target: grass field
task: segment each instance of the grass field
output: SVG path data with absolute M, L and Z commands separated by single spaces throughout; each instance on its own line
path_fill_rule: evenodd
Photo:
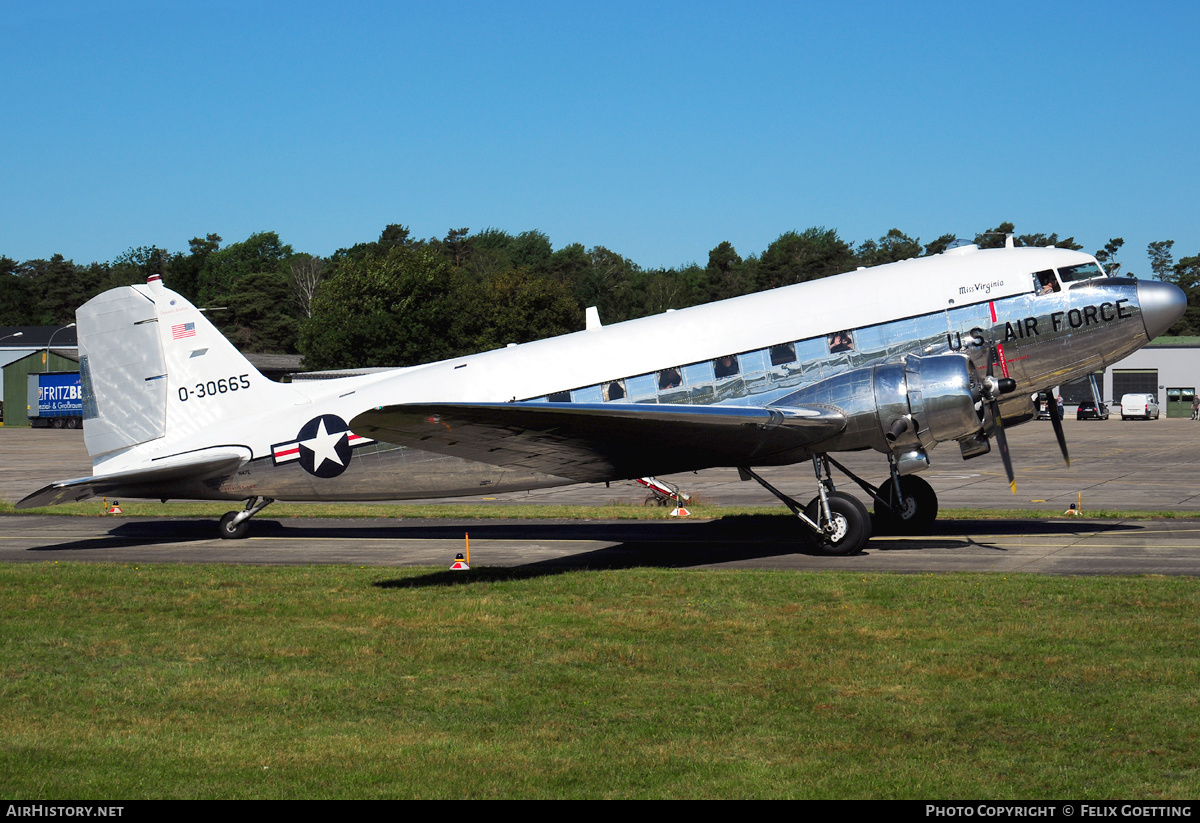
M 742 571 L 631 570 L 557 573 L 478 569 L 468 573 L 387 568 L 193 566 L 41 563 L 0 565 L 0 794 L 4 799 L 514 797 L 1193 798 L 1200 795 L 1197 637 L 1200 588 L 1192 578 L 1073 578 L 989 575 L 904 576 Z

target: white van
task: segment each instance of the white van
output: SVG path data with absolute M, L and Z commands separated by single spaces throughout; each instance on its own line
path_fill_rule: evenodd
M 1121 419 L 1159 419 L 1159 406 L 1157 394 L 1134 393 L 1123 395 L 1121 401 Z

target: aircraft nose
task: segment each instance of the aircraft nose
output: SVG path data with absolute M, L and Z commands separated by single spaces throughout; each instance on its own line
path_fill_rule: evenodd
M 1179 320 L 1185 313 L 1187 306 L 1187 296 L 1178 286 L 1166 282 L 1139 280 L 1137 286 L 1138 299 L 1148 338 L 1152 339 L 1162 334 Z

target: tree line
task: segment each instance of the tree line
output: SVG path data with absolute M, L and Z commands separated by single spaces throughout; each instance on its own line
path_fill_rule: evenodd
M 0 325 L 64 325 L 73 321 L 75 308 L 110 287 L 144 282 L 150 274 L 161 274 L 168 286 L 209 311 L 207 316 L 243 351 L 303 353 L 306 369 L 413 365 L 582 329 L 585 307 L 596 306 L 604 323 L 608 324 L 896 261 L 940 253 L 956 240 L 950 233 L 925 244 L 897 229 L 855 245 L 824 226 L 783 233 L 761 253 L 742 257 L 728 241 L 709 250 L 707 264 L 693 263 L 671 269 L 646 269 L 607 247 L 571 244 L 555 250 L 546 234 L 533 229 L 516 235 L 490 228 L 472 234 L 468 228 L 451 229 L 443 238 L 415 239 L 404 225 L 385 226 L 378 239 L 338 250 L 326 258 L 297 251 L 269 230 L 228 245 L 216 233 L 191 239 L 187 252 L 138 245 L 108 263 L 77 264 L 59 255 L 20 263 L 0 255 Z M 1200 335 L 1200 255 L 1173 260 L 1173 240 L 1152 242 L 1147 249 L 1152 277 L 1179 284 L 1189 296 L 1189 310 L 1169 334 Z M 1000 247 L 1011 234 L 1016 245 L 1082 248 L 1073 238 L 1041 233 L 1017 235 L 1012 223 L 1002 223 L 972 238 L 981 248 Z M 1123 238 L 1114 238 L 1094 253 L 1112 274 L 1122 273 Z

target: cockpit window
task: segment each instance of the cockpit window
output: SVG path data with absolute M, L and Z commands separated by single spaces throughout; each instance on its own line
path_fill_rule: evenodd
M 1086 263 L 1074 266 L 1066 267 L 1059 269 L 1059 275 L 1064 282 L 1075 282 L 1105 276 L 1105 274 L 1096 263 Z
M 1050 294 L 1059 291 L 1061 287 L 1055 277 L 1053 270 L 1047 270 L 1034 273 L 1035 288 L 1039 294 Z

